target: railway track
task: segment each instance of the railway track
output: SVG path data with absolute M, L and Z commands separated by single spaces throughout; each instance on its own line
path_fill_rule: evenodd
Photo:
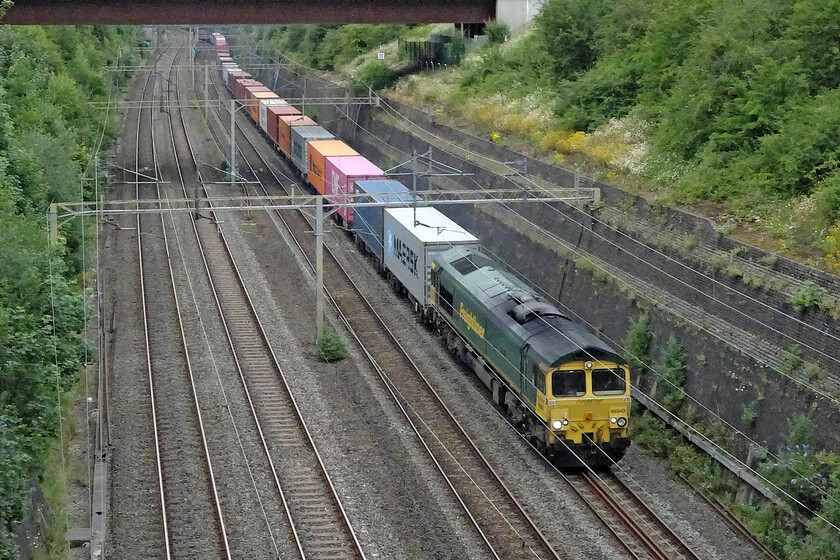
M 295 400 L 236 264 L 235 259 L 227 243 L 222 225 L 217 222 L 215 212 L 210 208 L 211 220 L 197 220 L 194 224 L 195 235 L 226 334 L 265 454 L 271 466 L 271 474 L 284 509 L 299 558 L 364 559 L 363 551 Z M 187 164 L 191 166 L 189 173 L 201 179 L 198 163 L 183 115 L 179 110 L 179 119 L 190 153 Z
M 487 461 L 370 304 L 356 287 L 349 275 L 327 247 L 324 272 L 329 299 L 345 324 L 354 335 L 400 407 L 477 529 L 495 558 L 561 558 Z M 287 231 L 311 266 L 314 259 L 314 241 L 311 236 L 312 226 L 299 212 L 277 212 L 274 216 L 274 225 Z M 284 184 L 241 127 L 239 131 L 245 141 L 240 147 L 247 170 L 242 173 L 258 182 Z M 262 163 L 257 169 L 249 162 L 255 158 Z M 268 196 L 264 188 L 254 196 Z
M 457 479 L 457 467 L 466 475 L 460 459 L 466 451 L 463 445 L 457 446 L 459 456 L 450 452 L 447 444 L 438 436 L 447 429 L 431 422 L 426 418 L 435 418 L 434 406 L 446 407 L 439 399 L 419 400 L 416 404 L 405 399 L 403 395 L 416 395 L 422 391 L 421 387 L 392 379 L 390 371 L 406 372 L 414 370 L 418 378 L 423 376 L 404 351 L 395 351 L 399 344 L 327 247 L 328 263 L 325 263 L 325 283 L 330 287 L 329 296 L 344 322 L 360 343 L 396 399 L 446 478 L 469 512 L 470 506 L 455 487 L 462 487 Z M 578 484 L 570 478 L 569 483 L 634 558 L 679 558 L 694 559 L 698 558 L 691 548 L 686 544 L 620 480 L 612 476 L 601 478 L 591 475 L 581 477 L 585 484 Z M 264 195 L 268 195 L 263 182 L 283 184 L 272 170 L 271 166 L 244 129 L 237 122 L 237 127 L 245 142 L 263 165 L 257 171 L 248 162 L 248 155 L 244 157 L 249 173 L 259 185 L 252 194 L 260 197 L 259 187 Z M 288 211 L 275 213 L 294 238 L 301 252 L 307 256 L 311 266 L 314 243 L 306 233 L 312 231 L 312 225 L 299 214 L 296 218 L 300 225 L 292 226 Z M 507 507 L 498 520 L 504 525 L 512 508 Z M 509 524 L 509 528 L 520 537 L 520 547 L 526 543 L 518 529 Z M 375 338 L 366 325 L 376 325 L 379 333 Z M 479 525 L 490 521 L 489 517 L 473 520 Z M 365 334 L 367 341 L 359 340 L 359 332 Z M 427 389 L 434 393 L 434 389 L 424 380 Z M 532 549 L 531 554 L 541 558 L 540 553 Z M 556 554 L 546 541 L 550 554 Z M 433 400 L 440 401 L 436 405 L 429 407 Z M 446 465 L 446 460 L 451 460 L 455 464 Z M 442 455 L 445 459 L 441 462 L 436 459 Z M 404 362 L 394 356 L 403 356 Z
M 149 395 L 163 533 L 162 546 L 166 558 L 231 558 L 223 516 L 213 475 L 213 468 L 195 389 L 195 382 L 176 288 L 168 237 L 162 214 L 138 214 L 136 218 L 136 233 Z M 155 117 L 153 109 L 138 111 L 135 155 L 136 197 L 139 207 L 156 208 L 160 203 L 160 169 L 155 141 Z M 160 74 L 149 74 L 142 93 L 144 99 L 150 92 L 153 99 L 160 84 Z M 169 60 L 170 72 L 177 56 Z M 202 500 L 197 496 L 212 496 L 211 500 Z M 164 63 L 162 53 L 157 62 Z M 149 198 L 149 203 L 139 202 Z
M 618 477 L 606 471 L 599 472 L 585 471 L 578 475 L 566 475 L 567 480 L 577 493 L 605 524 L 633 558 L 640 560 L 699 560 L 699 556 L 654 512 L 645 503 L 633 490 Z

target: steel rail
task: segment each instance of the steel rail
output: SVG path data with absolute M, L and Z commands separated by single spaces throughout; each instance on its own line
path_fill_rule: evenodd
M 136 225 L 139 275 L 145 343 L 145 350 L 148 380 L 150 391 L 150 401 L 156 458 L 156 466 L 158 481 L 166 559 L 171 560 L 172 556 L 167 515 L 163 476 L 163 471 L 157 414 L 154 392 L 154 377 L 152 372 L 148 312 L 146 297 L 145 278 L 143 270 L 143 252 L 140 231 L 141 222 L 139 212 L 136 217 Z M 140 135 L 143 111 L 138 109 L 135 144 L 135 173 L 139 173 L 140 147 Z M 145 80 L 141 97 L 145 97 L 152 74 L 150 71 Z M 137 209 L 140 209 L 140 187 L 138 184 L 135 189 L 135 198 L 137 202 Z M 157 58 L 162 58 L 162 52 Z
M 697 558 L 693 552 L 664 522 L 637 497 L 633 494 L 636 501 L 646 509 L 648 515 L 656 519 L 664 532 L 668 534 L 672 542 L 676 544 L 677 548 L 681 550 L 682 557 L 691 558 Z M 638 530 L 634 532 L 639 540 L 649 543 L 648 549 L 653 551 L 654 557 L 669 558 L 666 552 L 661 557 L 656 543 L 645 533 L 640 524 L 624 511 L 619 514 L 622 515 L 627 525 L 638 527 Z M 612 524 L 594 509 L 583 496 L 582 494 L 578 493 L 584 500 L 593 512 L 601 518 L 605 525 L 618 539 L 625 548 L 629 552 L 636 558 L 641 558 L 633 549 L 632 544 L 627 542 L 613 529 Z M 327 294 L 336 310 L 337 310 L 342 321 L 349 329 L 352 334 L 359 342 L 368 358 L 372 360 L 372 357 L 360 340 L 357 334 L 350 324 L 349 320 L 345 317 L 332 297 L 327 289 Z M 244 129 L 237 123 L 240 132 L 246 139 L 254 151 L 263 162 L 272 174 L 275 175 L 271 170 L 271 166 L 265 159 L 248 136 Z M 343 269 L 343 267 L 337 260 L 328 246 L 326 250 L 336 264 Z M 353 283 L 356 288 L 356 292 L 362 297 L 373 312 L 376 313 L 370 304 Z M 292 234 L 301 252 L 306 256 L 306 252 L 301 245 L 297 238 Z M 376 370 L 381 376 L 384 372 L 380 366 L 375 363 Z M 257 180 L 258 178 L 252 167 L 251 172 Z M 285 224 L 285 219 L 284 221 L 278 210 L 276 213 Z M 389 391 L 393 392 L 390 386 L 390 380 L 385 384 L 389 386 Z M 264 185 L 258 180 L 259 186 L 265 190 Z M 275 176 L 275 180 L 282 186 L 282 182 Z M 389 329 L 389 333 L 396 343 L 396 339 Z M 214 83 L 214 88 L 217 94 L 219 93 Z M 349 278 L 349 274 L 344 270 L 344 274 Z M 313 266 L 307 257 L 310 267 Z M 633 493 L 628 487 L 627 492 Z M 609 497 L 609 491 L 604 494 Z M 243 160 L 247 162 L 247 158 L 243 157 Z M 267 190 L 265 193 L 268 196 Z M 352 278 L 349 279 L 352 283 Z M 411 427 L 414 427 L 413 422 Z M 285 226 L 290 229 L 288 225 Z M 606 500 L 607 498 L 602 498 Z
M 624 482 L 617 478 L 611 477 L 627 491 L 633 498 L 633 500 L 646 510 L 646 515 L 656 520 L 661 529 L 664 533 L 668 534 L 673 544 L 679 551 L 680 557 L 690 558 L 694 559 L 698 558 L 695 552 L 677 535 L 671 530 L 669 526 L 636 495 Z M 628 551 L 636 557 L 640 556 L 633 552 L 611 527 L 611 523 L 604 519 L 604 523 L 622 543 Z M 669 553 L 660 551 L 653 553 L 660 555 L 664 558 L 670 558 Z M 743 526 L 734 526 L 735 530 L 740 533 L 744 531 Z M 575 490 L 585 502 L 589 501 L 580 493 L 576 487 Z M 265 163 L 265 160 L 254 145 L 254 149 L 257 153 Z M 239 124 L 238 126 L 247 140 L 247 135 Z M 610 491 L 606 489 L 606 495 L 610 496 Z M 631 519 L 631 523 L 639 524 L 636 521 Z M 766 553 L 767 553 L 758 542 L 759 547 Z M 726 519 L 728 519 L 727 515 L 720 514 Z M 754 536 L 749 539 L 755 542 Z M 643 539 L 647 539 L 650 537 L 642 536 Z M 567 481 L 574 487 L 573 482 Z M 218 91 L 214 83 L 214 89 Z M 249 138 L 249 143 L 253 144 Z M 587 504 L 591 509 L 591 504 Z M 593 512 L 598 513 L 593 508 Z M 652 547 L 656 548 L 656 543 Z M 277 215 L 281 214 L 278 210 Z M 282 184 L 278 179 L 278 183 Z M 347 321 L 342 317 L 343 321 Z M 353 332 L 354 337 L 357 336 Z M 726 522 L 732 523 L 730 520 Z
M 211 272 L 205 249 L 202 243 L 196 220 L 190 221 L 205 272 L 207 277 L 220 319 L 240 381 L 242 385 L 261 445 L 267 459 L 274 483 L 283 507 L 286 518 L 289 523 L 296 541 L 296 547 L 302 559 L 304 554 L 300 542 L 295 531 L 288 502 L 278 476 L 278 471 L 270 452 L 266 434 L 260 422 L 253 399 L 245 378 L 244 366 L 235 345 L 232 333 L 224 312 L 217 288 Z M 179 110 L 179 118 L 196 176 L 202 185 L 201 174 L 196 156 L 183 113 Z M 175 157 L 183 191 L 186 197 L 186 186 L 183 180 L 183 173 L 180 158 Z M 180 91 L 176 80 L 176 91 L 180 98 Z M 170 117 L 170 131 L 173 132 Z
M 294 414 L 318 465 L 318 476 L 322 478 L 328 491 L 327 495 L 339 512 L 343 524 L 339 529 L 347 532 L 352 550 L 348 551 L 352 557 L 365 559 L 364 553 L 324 463 L 289 385 L 248 291 L 223 230 L 219 227 L 217 237 L 232 269 L 230 275 L 237 283 L 265 349 L 268 353 L 277 376 L 282 382 L 282 388 L 291 403 Z M 206 246 L 198 239 L 219 311 L 223 321 L 230 345 L 240 370 L 240 378 L 245 388 L 251 409 L 267 454 L 273 467 L 274 462 L 259 419 L 260 414 L 252 399 L 245 373 L 237 354 L 235 339 L 235 334 L 229 330 L 223 303 L 210 270 L 213 266 L 207 261 Z M 301 557 L 305 558 L 310 554 L 318 556 L 318 549 L 329 547 L 323 539 L 320 543 L 312 536 L 303 536 L 294 517 L 304 517 L 303 513 L 292 513 L 294 495 L 287 501 L 275 467 L 275 482 L 282 495 L 289 520 Z M 198 163 L 192 148 L 182 114 L 181 116 L 196 169 L 198 174 Z M 272 389 L 271 387 L 261 386 L 263 395 Z M 206 185 L 202 182 L 203 189 L 207 197 Z M 215 223 L 215 209 L 211 207 Z
M 219 523 L 218 527 L 226 559 L 231 560 L 232 554 L 227 534 L 225 521 L 215 477 L 210 450 L 208 445 L 204 423 L 189 350 L 172 262 L 164 217 L 163 213 L 159 214 L 164 241 L 171 285 L 174 298 L 183 351 L 198 424 L 202 447 L 204 451 L 217 519 Z M 154 130 L 152 126 L 152 150 L 155 164 L 156 176 L 160 179 L 159 173 L 160 167 L 158 160 Z M 162 201 L 159 181 L 155 186 L 159 205 Z M 167 86 L 171 84 L 173 68 L 170 68 Z M 183 50 L 176 50 L 176 55 L 173 61 L 173 65 Z M 167 87 L 167 96 L 170 91 Z M 140 232 L 138 228 L 138 238 Z
M 692 560 L 700 560 L 695 552 L 630 488 L 619 478 L 611 473 L 601 476 L 591 471 L 582 472 L 581 478 L 607 509 L 625 528 L 636 541 L 636 546 L 642 547 L 649 557 L 659 560 L 681 559 Z
M 512 509 L 521 515 L 526 527 L 538 536 L 534 545 L 543 548 L 539 553 L 532 549 L 533 556 L 541 558 L 547 557 L 554 558 L 559 558 L 556 552 L 518 501 L 504 483 L 445 404 L 426 378 L 376 312 L 371 304 L 361 293 L 358 287 L 327 246 L 327 253 L 354 291 L 358 298 L 362 300 L 369 311 L 376 319 L 381 328 L 385 332 L 392 345 L 397 348 L 399 353 L 414 372 L 419 377 L 436 402 L 446 413 L 448 421 L 453 422 L 463 439 L 461 443 L 467 443 L 486 469 L 494 483 L 499 485 L 502 490 L 504 498 L 508 499 L 513 505 Z M 384 373 L 384 370 L 360 338 L 357 330 L 352 327 L 352 321 L 347 315 L 343 313 L 335 298 L 325 289 L 332 304 L 345 324 L 349 326 L 351 333 L 361 344 L 366 355 L 371 358 L 377 373 L 384 376 L 383 381 L 391 394 L 396 398 L 398 406 L 403 409 L 403 405 L 395 393 L 399 393 L 398 385 Z M 273 172 L 272 167 L 259 151 L 238 122 L 237 128 L 278 183 L 282 188 L 282 183 Z M 493 554 L 498 557 L 498 553 L 489 541 L 490 537 L 482 530 L 472 511 L 465 507 L 470 518 L 476 525 L 477 529 L 482 537 L 491 549 Z M 441 462 L 445 462 L 445 457 L 434 456 L 430 449 L 432 446 L 419 433 L 413 421 L 409 419 L 412 426 L 437 465 L 441 468 Z M 277 211 L 278 216 L 288 230 L 310 267 L 314 268 L 297 236 Z M 458 463 L 454 471 L 449 474 L 443 473 L 444 477 L 461 503 L 465 504 L 463 495 L 454 489 L 453 474 L 464 467 Z M 453 451 L 444 446 L 443 453 L 454 459 Z M 528 546 L 518 531 L 514 529 L 519 538 L 518 544 Z M 502 524 L 511 522 L 502 514 Z M 258 179 L 258 175 L 248 163 L 252 173 Z M 419 423 L 425 423 L 424 419 L 418 415 Z M 412 408 L 411 404 L 406 401 L 406 407 Z M 470 475 L 470 483 L 475 484 L 473 479 Z M 260 181 L 260 187 L 265 188 Z M 507 554 L 513 552 L 508 549 Z M 242 159 L 247 162 L 247 157 Z M 401 395 L 404 400 L 406 395 Z

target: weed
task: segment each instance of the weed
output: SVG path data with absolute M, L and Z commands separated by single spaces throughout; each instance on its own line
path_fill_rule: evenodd
M 330 331 L 325 331 L 317 343 L 319 357 L 324 361 L 330 363 L 339 361 L 345 358 L 347 354 L 347 349 L 344 340 L 338 335 Z
M 808 281 L 804 286 L 791 297 L 790 301 L 797 310 L 801 312 L 812 307 L 820 307 L 826 297 L 825 290 L 812 281 Z
M 737 226 L 737 222 L 731 219 L 719 224 L 715 227 L 715 231 L 719 234 L 723 236 L 727 236 L 734 232 Z
M 688 256 L 694 249 L 698 247 L 699 243 L 697 236 L 695 235 L 684 234 L 678 249 L 683 256 Z
M 804 371 L 809 381 L 819 380 L 825 378 L 827 374 L 826 370 L 820 366 L 815 362 L 810 362 L 805 366 Z
M 742 278 L 744 275 L 744 271 L 740 264 L 731 264 L 727 267 L 726 271 L 729 277 L 734 278 Z
M 778 255 L 769 253 L 760 258 L 760 262 L 766 266 L 772 269 L 774 268 L 778 260 Z
M 710 273 L 719 272 L 725 270 L 731 262 L 731 258 L 730 254 L 724 251 L 718 250 L 710 257 L 709 257 L 706 269 Z
M 745 273 L 742 279 L 743 283 L 746 285 L 757 289 L 762 287 L 766 284 L 767 280 L 767 275 L 764 273 L 759 273 L 754 275 Z
M 646 364 L 650 363 L 649 351 L 652 338 L 651 321 L 649 315 L 643 314 L 633 321 L 627 331 L 625 346 L 625 359 L 632 369 L 641 373 L 647 370 Z
M 782 357 L 782 363 L 780 368 L 783 373 L 787 375 L 793 375 L 801 367 L 803 362 L 802 357 L 802 351 L 799 345 L 794 344 L 785 351 Z
M 745 425 L 753 428 L 758 417 L 758 413 L 754 410 L 753 406 L 746 403 L 742 405 L 741 419 Z

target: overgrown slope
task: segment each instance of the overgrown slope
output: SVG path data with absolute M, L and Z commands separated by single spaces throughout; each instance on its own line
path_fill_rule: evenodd
M 418 105 L 435 106 L 441 119 L 466 119 L 496 140 L 554 159 L 560 165 L 577 166 L 670 204 L 699 204 L 707 212 L 732 214 L 749 230 L 760 230 L 766 238 L 747 238 L 771 249 L 822 249 L 826 267 L 840 272 L 840 95 L 839 0 L 747 0 L 736 3 L 714 0 L 634 0 L 618 3 L 601 0 L 549 0 L 531 30 L 509 42 L 475 51 L 460 68 L 428 77 L 410 77 L 397 86 L 397 95 Z
M 116 62 L 118 49 L 125 52 L 133 33 L 114 28 L 96 27 L 0 28 L 0 559 L 18 558 L 11 531 L 23 514 L 28 478 L 42 476 L 48 452 L 59 430 L 58 404 L 60 395 L 75 384 L 83 364 L 84 350 L 80 333 L 83 326 L 82 296 L 78 278 L 81 267 L 81 226 L 77 219 L 63 228 L 59 246 L 51 250 L 47 242 L 45 213 L 50 202 L 79 200 L 81 179 L 94 171 L 88 164 L 102 138 L 106 144 L 116 133 L 116 118 L 107 118 L 87 103 L 116 95 L 111 81 L 126 77 L 103 70 L 104 65 Z M 86 194 L 91 198 L 90 185 L 86 185 Z

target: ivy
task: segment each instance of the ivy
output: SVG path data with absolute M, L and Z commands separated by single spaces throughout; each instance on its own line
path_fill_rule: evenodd
M 105 100 L 129 75 L 102 71 L 103 66 L 116 61 L 118 48 L 125 53 L 135 31 L 95 27 L 0 27 L 0 560 L 18 558 L 12 530 L 24 513 L 29 479 L 42 477 L 49 447 L 58 430 L 59 394 L 74 386 L 83 365 L 83 301 L 75 280 L 81 268 L 81 226 L 77 221 L 65 225 L 57 247 L 47 246 L 45 212 L 52 201 L 78 200 L 81 178 L 103 132 L 105 143 L 116 133 L 116 123 L 91 107 L 88 102 Z M 136 63 L 136 56 L 121 59 L 122 64 Z

